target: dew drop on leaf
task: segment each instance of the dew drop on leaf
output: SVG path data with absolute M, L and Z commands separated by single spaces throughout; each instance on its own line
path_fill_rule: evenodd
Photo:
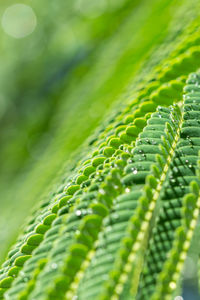
M 59 266 L 55 263 L 52 263 L 51 266 L 52 269 L 57 269 L 58 267 Z
M 81 210 L 76 210 L 76 214 L 77 216 L 81 216 L 82 213 Z

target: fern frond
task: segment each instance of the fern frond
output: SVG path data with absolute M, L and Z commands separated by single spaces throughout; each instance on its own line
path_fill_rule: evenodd
M 199 214 L 200 206 L 200 201 L 199 186 L 195 181 L 190 183 L 191 192 L 184 197 L 183 202 L 183 206 L 182 221 L 180 226 L 176 230 L 173 245 L 171 249 L 166 262 L 161 273 L 159 274 L 158 281 L 155 292 L 151 298 L 153 300 L 160 300 L 158 299 L 170 300 L 175 291 L 180 280 L 187 254 L 190 247 L 193 236 L 196 229 Z
M 135 195 L 139 200 L 133 217 L 129 217 L 127 213 L 127 217 L 122 220 L 123 224 L 127 229 L 122 228 L 121 236 L 116 235 L 114 249 L 111 247 L 110 257 L 116 258 L 116 262 L 107 262 L 106 257 L 109 251 L 106 246 L 102 247 L 102 240 L 96 250 L 95 263 L 91 265 L 86 273 L 89 277 L 86 282 L 82 282 L 83 289 L 80 288 L 79 297 L 82 299 L 98 295 L 102 288 L 104 281 L 106 281 L 107 286 L 105 294 L 99 297 L 103 299 L 110 298 L 113 293 L 113 300 L 123 289 L 123 280 L 127 279 L 130 271 L 130 264 L 132 267 L 139 257 L 135 254 L 140 251 L 148 235 L 148 225 L 151 219 L 164 180 L 178 139 L 182 118 L 180 117 L 179 123 L 173 121 L 173 113 L 168 109 L 159 107 L 157 113 L 152 115 L 136 143 L 136 147 L 133 151 L 133 162 L 124 170 L 129 174 L 124 176 L 123 181 L 127 188 L 132 184 L 137 185 L 131 189 L 130 196 L 129 193 L 122 198 L 125 203 L 130 198 L 130 210 Z M 167 132 L 163 126 L 162 117 L 166 116 L 172 127 L 172 131 L 176 132 L 172 147 L 169 152 L 168 145 L 162 137 L 163 132 Z M 103 279 L 103 274 L 99 277 L 98 267 L 102 269 L 102 263 L 98 262 L 99 251 L 101 254 L 100 258 L 106 262 L 106 271 L 110 271 L 111 277 L 110 281 Z M 158 170 L 160 166 L 155 165 L 158 151 L 164 162 L 163 169 Z M 109 233 L 105 233 L 106 237 L 104 243 L 108 244 L 113 234 L 114 229 L 112 225 Z M 116 209 L 114 214 L 119 215 L 122 211 L 123 207 L 119 206 L 119 212 L 116 203 Z M 137 190 L 145 189 L 144 195 L 139 196 Z M 152 138 L 156 127 L 159 138 Z M 164 153 L 159 149 L 159 144 L 163 144 Z M 115 286 L 113 283 L 112 273 L 115 273 Z M 176 106 L 175 111 L 181 115 L 181 113 Z M 90 289 L 85 288 L 87 285 L 88 282 Z M 97 276 L 97 284 L 94 278 Z M 137 232 L 135 228 L 141 229 Z M 170 126 L 168 122 L 166 128 Z M 157 174 L 154 174 L 155 170 L 157 170 Z M 152 173 L 152 175 L 147 177 L 146 176 Z M 144 185 L 142 189 L 141 184 Z M 129 208 L 127 205 L 125 209 Z M 146 186 L 145 184 L 146 177 Z
M 200 204 L 199 188 L 200 184 L 199 176 L 196 172 L 198 165 L 200 146 L 200 74 L 197 70 L 200 66 L 199 61 L 200 55 L 198 18 L 189 23 L 186 30 L 181 34 L 178 29 L 171 26 L 169 37 L 154 53 L 148 54 L 150 62 L 144 62 L 143 70 L 129 86 L 128 94 L 104 124 L 98 129 L 85 146 L 80 160 L 65 174 L 57 190 L 52 192 L 36 209 L 18 240 L 9 253 L 0 271 L 0 299 L 13 300 L 75 300 L 121 300 L 138 299 L 167 300 L 174 296 L 178 285 L 181 281 L 181 273 L 196 227 Z M 115 72 L 119 70 L 124 60 L 130 61 L 130 54 L 121 50 L 125 55 L 118 59 Z M 57 139 L 58 145 L 65 133 L 65 121 Z M 188 2 L 189 15 L 195 16 L 194 8 Z M 179 18 L 186 18 L 186 7 Z M 118 36 L 114 41 L 118 46 L 120 40 Z M 98 79 L 94 80 L 98 90 Z M 101 64 L 97 71 L 102 72 Z M 131 23 L 123 28 L 130 28 Z
M 159 283 L 159 279 L 158 275 L 162 270 L 164 261 L 167 260 L 167 254 L 172 245 L 175 238 L 174 234 L 174 230 L 180 226 L 181 222 L 181 208 L 183 204 L 183 197 L 188 191 L 190 182 L 196 179 L 195 169 L 197 168 L 198 152 L 200 149 L 198 119 L 193 117 L 200 114 L 200 105 L 192 106 L 194 97 L 193 89 L 194 79 L 198 84 L 199 78 L 197 74 L 191 74 L 187 82 L 185 89 L 186 93 L 184 96 L 184 118 L 181 131 L 181 138 L 176 149 L 176 154 L 170 168 L 171 171 L 169 175 L 165 186 L 162 192 L 162 200 L 163 206 L 157 221 L 157 226 L 154 228 L 143 273 L 141 280 L 140 289 L 138 299 L 147 299 L 151 295 L 155 288 L 156 282 Z

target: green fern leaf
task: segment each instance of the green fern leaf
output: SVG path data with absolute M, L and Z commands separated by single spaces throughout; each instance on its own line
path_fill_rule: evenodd
M 182 9 L 173 9 L 174 19 L 165 33 L 153 53 L 149 53 L 141 68 L 134 62 L 141 73 L 135 76 L 134 82 L 128 83 L 133 72 L 131 64 L 133 54 L 132 43 L 123 50 L 121 44 L 121 35 L 132 28 L 132 20 L 128 20 L 118 35 L 110 41 L 114 48 L 109 50 L 115 58 L 115 72 L 112 65 L 108 67 L 108 75 L 116 73 L 121 79 L 114 78 L 117 82 L 124 81 L 119 90 L 128 84 L 128 92 L 111 111 L 109 118 L 96 131 L 83 147 L 82 154 L 63 175 L 63 179 L 58 181 L 58 187 L 39 203 L 16 242 L 8 253 L 0 271 L 0 299 L 13 300 L 86 300 L 127 300 L 131 299 L 144 300 L 170 300 L 177 296 L 181 288 L 183 267 L 197 229 L 197 224 L 200 206 L 199 152 L 200 148 L 200 71 L 199 21 L 195 0 L 185 1 Z M 103 79 L 100 86 L 96 76 L 104 71 L 107 60 L 102 53 L 99 64 L 83 83 L 83 87 L 71 97 L 71 103 L 79 95 L 89 92 L 90 98 L 96 95 L 104 101 L 103 97 L 109 90 Z M 172 4 L 153 2 L 152 11 L 144 24 L 147 32 L 152 17 L 164 12 L 171 14 Z M 59 148 L 65 139 L 66 129 L 64 120 L 60 125 L 60 130 L 55 141 L 55 149 Z M 142 10 L 150 7 L 144 3 L 138 6 L 139 16 L 143 16 Z M 119 71 L 125 63 L 127 68 L 121 76 Z M 78 131 L 81 127 L 75 128 L 72 132 L 77 132 L 77 139 L 81 136 Z M 147 50 L 151 49 L 149 39 L 145 46 Z M 155 27 L 154 39 L 158 39 L 158 33 Z M 90 95 L 88 88 L 95 91 Z M 112 88 L 115 86 L 109 76 Z M 49 152 L 50 161 L 53 151 Z M 85 103 L 91 105 L 91 100 Z

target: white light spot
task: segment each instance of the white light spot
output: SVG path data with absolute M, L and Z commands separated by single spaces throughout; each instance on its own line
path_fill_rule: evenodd
M 1 20 L 2 26 L 5 32 L 9 35 L 15 38 L 22 38 L 27 36 L 31 34 L 34 30 L 37 24 L 37 19 L 35 14 L 33 10 L 30 6 L 22 4 L 17 4 L 7 7 L 7 8 L 4 13 Z
M 82 213 L 81 210 L 77 210 L 76 213 L 77 216 L 81 216 Z
M 51 266 L 52 269 L 57 269 L 58 267 L 59 266 L 55 263 L 52 263 Z
M 174 282 L 170 282 L 169 287 L 170 285 L 170 289 L 174 290 L 176 287 L 176 283 Z
M 184 300 L 182 296 L 177 296 L 173 299 L 176 300 Z

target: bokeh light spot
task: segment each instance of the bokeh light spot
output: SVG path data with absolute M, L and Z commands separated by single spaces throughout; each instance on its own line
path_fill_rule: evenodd
M 4 13 L 2 17 L 2 26 L 5 32 L 9 35 L 15 38 L 23 38 L 31 34 L 34 30 L 37 24 L 37 19 L 35 14 L 33 10 L 30 6 L 22 4 L 15 4 L 8 7 L 7 8 Z

